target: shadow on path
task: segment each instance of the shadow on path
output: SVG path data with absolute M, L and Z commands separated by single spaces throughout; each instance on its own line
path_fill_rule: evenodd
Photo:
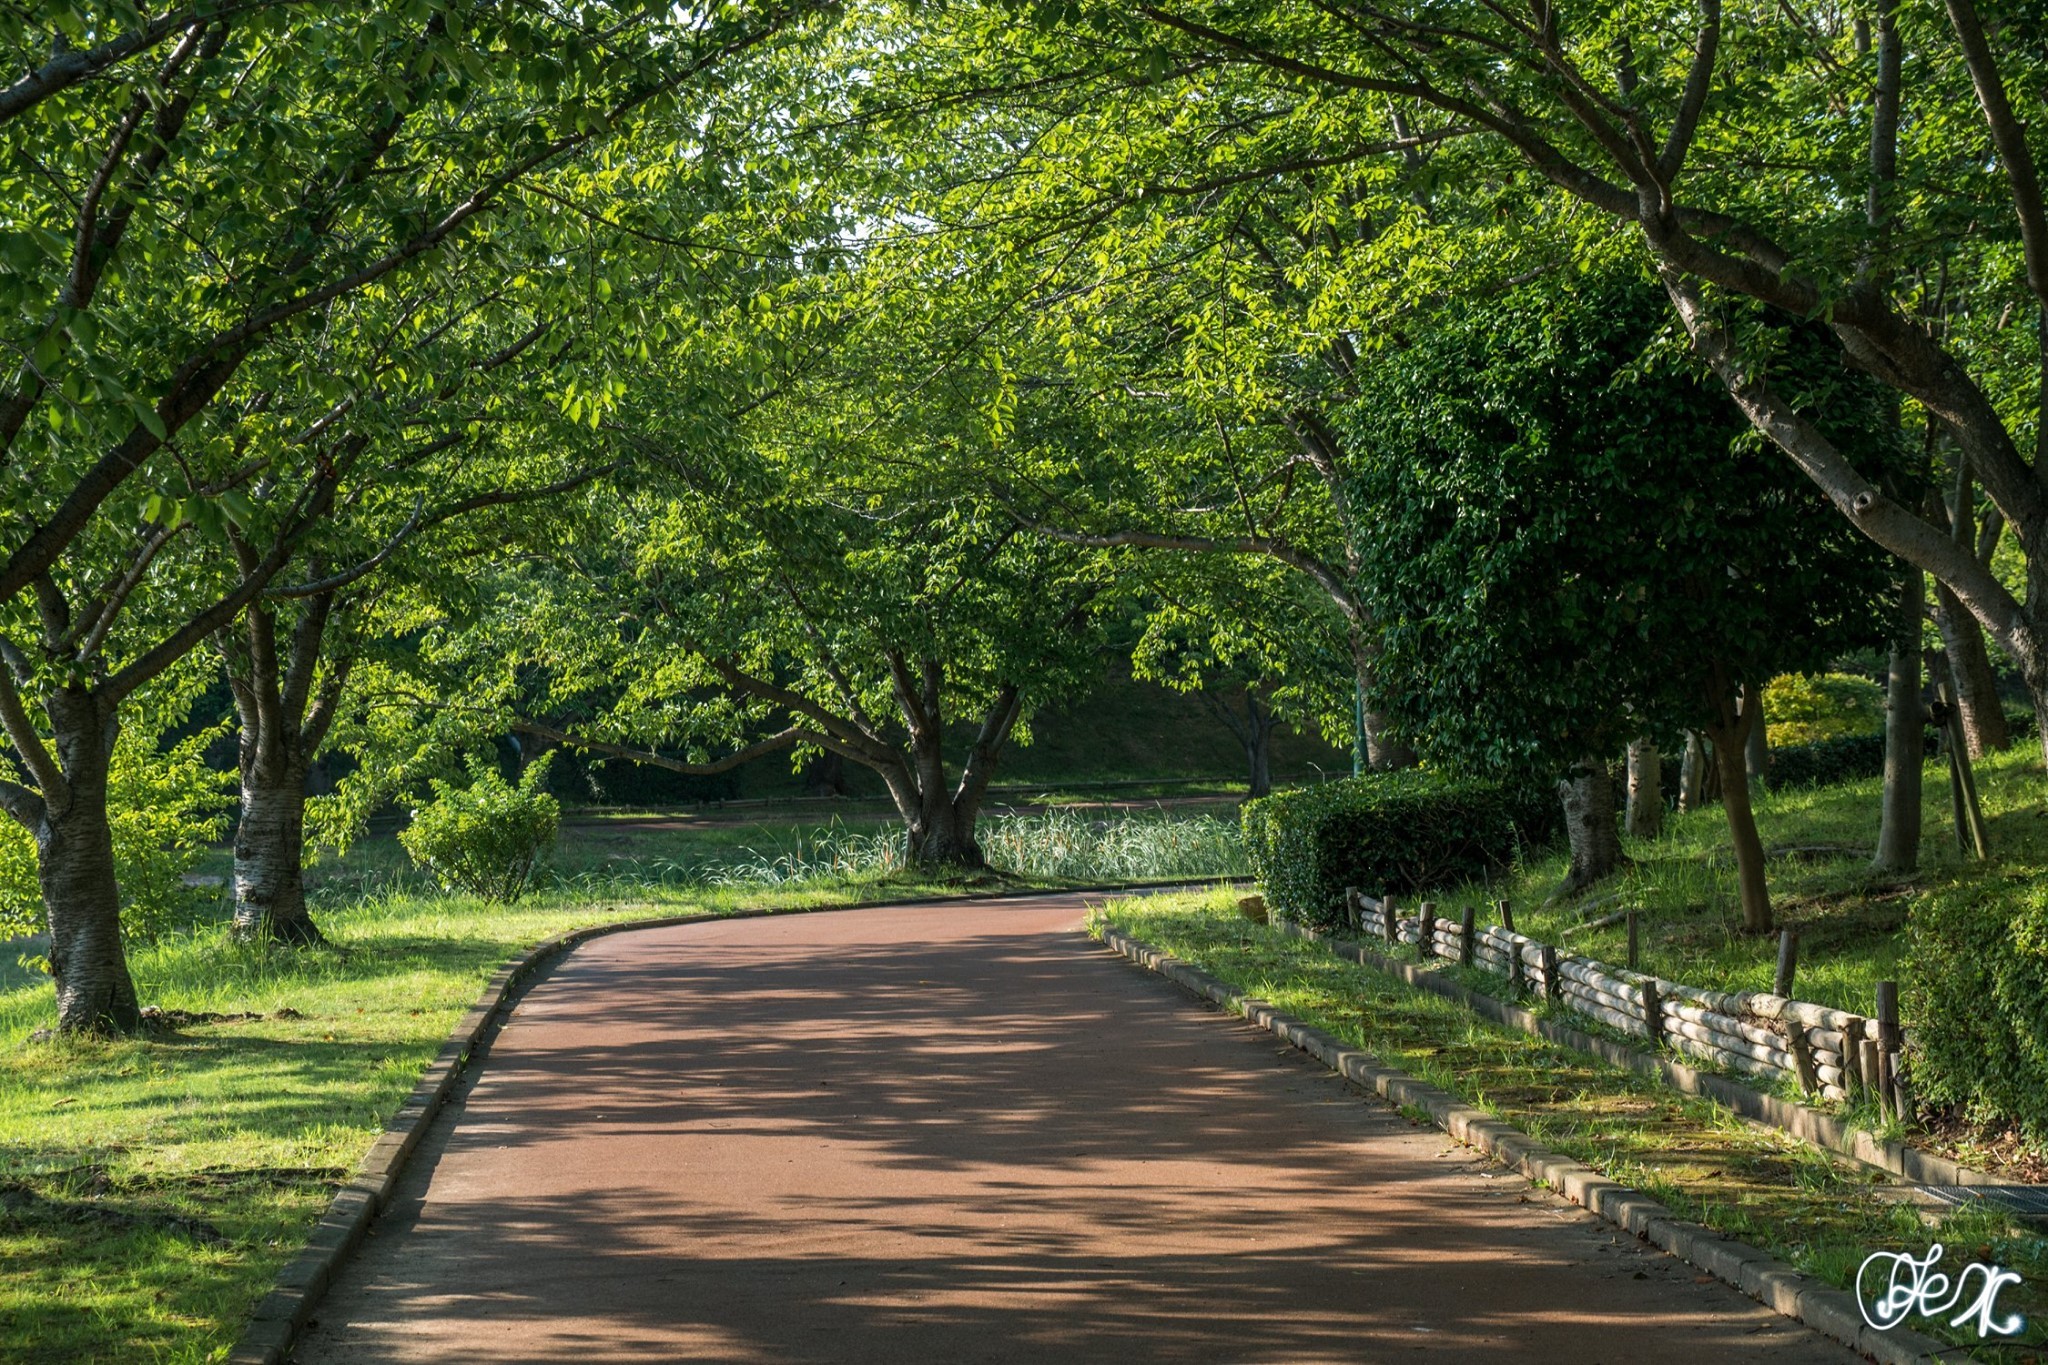
M 1272 1041 L 1123 966 L 1079 935 L 1075 899 L 760 919 L 618 935 L 583 946 L 522 1000 L 463 1104 L 438 1124 L 396 1205 L 334 1291 L 297 1358 L 303 1363 L 400 1361 L 1354 1360 L 1417 1355 L 1614 1363 L 1669 1351 L 1674 1361 L 1852 1359 L 1742 1297 L 1477 1163 Z

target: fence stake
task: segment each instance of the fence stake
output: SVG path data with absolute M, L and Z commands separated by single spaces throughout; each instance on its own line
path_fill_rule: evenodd
M 1398 943 L 1398 936 L 1395 900 L 1390 894 L 1381 898 L 1384 937 L 1386 943 L 1391 947 Z
M 1632 971 L 1638 970 L 1639 961 L 1638 913 L 1632 909 L 1627 912 L 1626 920 L 1627 936 L 1627 949 L 1626 966 Z
M 1460 931 L 1460 964 L 1465 967 L 1471 967 L 1474 961 L 1476 928 L 1476 908 L 1468 904 L 1462 912 Z
M 1781 931 L 1774 989 L 1774 993 L 1784 998 L 1791 998 L 1796 971 L 1798 936 L 1795 930 L 1788 928 Z
M 1511 998 L 1519 999 L 1526 991 L 1526 973 L 1521 951 L 1522 945 L 1518 942 L 1511 940 L 1508 952 L 1508 975 Z
M 1804 1024 L 1788 1019 L 1781 1021 L 1789 1052 L 1793 1057 L 1802 1093 L 1811 1094 L 1819 1089 L 1819 1081 L 1810 1037 Z
M 1418 944 L 1418 958 L 1426 963 L 1435 956 L 1434 938 L 1436 917 L 1435 913 L 1436 907 L 1434 902 L 1424 900 L 1419 907 Z
M 1551 944 L 1541 944 L 1539 950 L 1540 960 L 1544 978 L 1544 995 L 1547 1000 L 1555 1002 L 1561 998 L 1561 982 L 1557 967 L 1557 949 Z
M 1658 990 L 1654 980 L 1644 979 L 1639 984 L 1643 1010 L 1643 1018 L 1648 1038 L 1654 1047 L 1662 1044 L 1661 1004 Z
M 1863 1081 L 1861 1041 L 1865 1032 L 1865 1022 L 1862 1018 L 1853 1016 L 1844 1023 L 1842 1030 L 1844 1040 L 1842 1050 L 1843 1085 L 1845 1090 L 1854 1093 L 1861 1088 Z
M 1346 888 L 1344 893 L 1345 921 L 1347 928 L 1356 929 L 1360 924 L 1362 908 L 1359 889 L 1354 886 Z
M 1503 899 L 1497 902 L 1501 925 L 1511 934 L 1515 932 L 1515 925 L 1511 905 L 1508 900 Z
M 1894 1117 L 1905 1118 L 1907 1113 L 1900 1107 L 1896 1090 L 1897 1070 L 1896 1057 L 1901 1048 L 1902 1040 L 1898 1019 L 1898 990 L 1896 981 L 1876 982 L 1875 995 L 1877 1027 L 1877 1075 L 1881 1106 Z

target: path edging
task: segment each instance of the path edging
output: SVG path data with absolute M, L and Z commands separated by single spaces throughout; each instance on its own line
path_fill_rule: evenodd
M 1335 954 L 1398 978 L 1410 985 L 1457 1002 L 1495 1022 L 1597 1057 L 1609 1064 L 1664 1083 L 1686 1094 L 1710 1099 L 1742 1117 L 1771 1126 L 1837 1154 L 1913 1183 L 1954 1186 L 2006 1184 L 1999 1177 L 1873 1134 L 1842 1119 L 1647 1050 L 1590 1034 L 1469 988 L 1433 970 L 1386 955 L 1358 940 L 1286 921 L 1274 921 L 1281 933 L 1323 945 Z
M 492 976 L 477 1002 L 464 1014 L 381 1136 L 374 1141 L 350 1182 L 337 1193 L 300 1252 L 281 1269 L 227 1357 L 227 1365 L 282 1365 L 334 1278 L 388 1204 L 406 1165 L 468 1066 L 476 1060 L 508 1002 L 535 974 L 581 943 L 615 933 L 702 923 L 892 907 L 1069 895 L 1242 882 L 1243 878 L 1181 879 L 1171 881 L 914 898 L 853 904 L 672 915 L 586 926 L 551 937 L 511 959 Z
M 1678 1218 L 1671 1209 L 1575 1160 L 1551 1152 L 1514 1127 L 1440 1089 L 1394 1069 L 1327 1032 L 1285 1014 L 1185 962 L 1128 935 L 1112 923 L 1101 924 L 1102 942 L 1116 953 L 1272 1033 L 1354 1083 L 1394 1103 L 1419 1108 L 1453 1138 L 1475 1148 L 1614 1225 L 1737 1288 L 1776 1311 L 1884 1365 L 1930 1365 L 1951 1347 L 1905 1328 L 1880 1333 L 1867 1325 L 1853 1296 L 1804 1275 L 1758 1249 Z

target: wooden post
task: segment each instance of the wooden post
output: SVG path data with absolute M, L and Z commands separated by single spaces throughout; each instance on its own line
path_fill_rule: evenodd
M 1950 760 L 1951 794 L 1959 848 L 1966 852 L 1973 852 L 1979 860 L 1988 859 L 1988 835 L 1978 798 L 1960 713 L 1947 683 L 1938 685 L 1937 695 L 1945 710 L 1945 731 Z
M 1653 980 L 1645 979 L 1639 983 L 1643 1012 L 1643 1018 L 1648 1039 L 1653 1046 L 1661 1045 L 1663 1029 L 1661 1019 L 1661 1003 L 1657 986 Z
M 1896 1059 L 1902 1044 L 1902 1036 L 1898 1021 L 1898 990 L 1896 981 L 1879 981 L 1874 988 L 1877 1026 L 1877 1079 L 1881 1106 L 1895 1118 L 1907 1118 L 1909 1113 L 1899 1105 L 1896 1089 L 1897 1069 Z
M 1897 1114 L 1901 1122 L 1910 1126 L 1916 1119 L 1917 1109 L 1908 1075 L 1902 1057 L 1895 1059 L 1893 1068 L 1894 1090 L 1894 1101 Z
M 1360 923 L 1361 905 L 1359 889 L 1355 886 L 1346 888 L 1344 893 L 1345 923 L 1347 928 L 1356 929 Z
M 1774 993 L 1783 998 L 1791 998 L 1796 973 L 1798 936 L 1795 930 L 1788 928 L 1781 931 L 1774 988 Z
M 1861 1088 L 1863 1081 L 1862 1058 L 1860 1042 L 1865 1032 L 1865 1021 L 1861 1018 L 1852 1016 L 1844 1025 L 1842 1031 L 1844 1039 L 1842 1053 L 1843 1087 L 1853 1095 Z
M 1508 900 L 1503 899 L 1497 902 L 1497 906 L 1501 925 L 1510 933 L 1515 933 L 1515 925 L 1511 905 Z
M 1468 904 L 1462 912 L 1460 931 L 1460 964 L 1465 967 L 1470 967 L 1474 964 L 1476 929 L 1476 908 Z
M 1879 1077 L 1878 1054 L 1878 1043 L 1866 1035 L 1859 1044 L 1860 1063 L 1859 1067 L 1860 1079 L 1866 1090 L 1877 1091 L 1882 1109 L 1882 1097 L 1878 1087 Z
M 1511 940 L 1508 952 L 1508 977 L 1511 997 L 1518 999 L 1527 991 L 1525 965 L 1522 959 L 1521 945 Z
M 1819 1088 L 1819 1081 L 1810 1038 L 1804 1025 L 1794 1020 L 1784 1019 L 1781 1023 L 1788 1051 L 1792 1056 L 1802 1092 L 1813 1095 Z
M 1639 969 L 1639 949 L 1638 916 L 1636 910 L 1630 909 L 1626 916 L 1627 943 L 1626 964 L 1629 970 L 1634 971 Z
M 1435 913 L 1436 907 L 1434 902 L 1424 900 L 1419 907 L 1418 958 L 1426 963 L 1435 956 L 1434 939 L 1436 917 Z
M 1544 978 L 1544 994 L 1546 999 L 1554 1002 L 1561 998 L 1561 982 L 1557 968 L 1557 949 L 1551 944 L 1541 944 L 1539 950 L 1540 960 Z
M 1389 948 L 1398 944 L 1398 936 L 1396 908 L 1394 899 L 1390 894 L 1381 898 L 1384 938 Z

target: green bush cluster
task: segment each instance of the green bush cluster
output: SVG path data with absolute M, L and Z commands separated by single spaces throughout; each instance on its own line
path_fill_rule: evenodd
M 1885 713 L 1885 688 L 1867 678 L 1845 673 L 1786 674 L 1772 680 L 1765 689 L 1765 713 L 1769 743 L 1775 748 L 1861 735 L 1883 728 Z
M 1292 918 L 1325 928 L 1341 921 L 1344 888 L 1354 885 L 1375 893 L 1408 894 L 1496 872 L 1511 863 L 1521 849 L 1554 841 L 1560 829 L 1561 811 L 1556 792 L 1542 784 L 1448 779 L 1425 772 L 1369 775 L 1285 792 L 1245 804 L 1242 819 L 1247 855 L 1272 907 Z
M 1885 738 L 1881 732 L 1833 737 L 1771 749 L 1767 780 L 1773 789 L 1832 785 L 1852 780 L 1882 775 L 1884 766 Z
M 460 788 L 437 778 L 432 782 L 435 800 L 412 813 L 412 821 L 397 837 L 412 860 L 447 890 L 463 890 L 489 900 L 512 904 L 528 889 L 543 856 L 556 840 L 560 807 L 546 789 L 547 756 L 529 766 L 516 787 L 505 781 L 492 764 L 473 757 L 468 761 L 470 783 Z
M 1902 1012 L 1909 1034 L 1914 1082 L 1921 1100 L 1962 1109 L 1974 1122 L 2016 1122 L 2033 1142 L 2048 1140 L 2048 886 L 2021 876 L 1995 878 L 1925 898 L 1912 907 L 1908 921 L 1909 945 Z

